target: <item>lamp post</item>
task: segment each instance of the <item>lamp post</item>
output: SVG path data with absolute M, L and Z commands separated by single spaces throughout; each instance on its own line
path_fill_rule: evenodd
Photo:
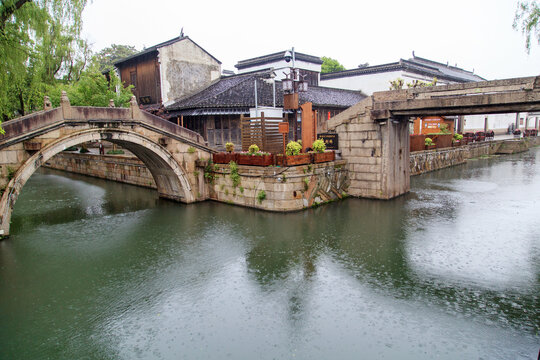
M 292 59 L 292 63 L 290 68 L 289 74 L 285 74 L 286 78 L 282 81 L 284 94 L 284 110 L 287 109 L 293 110 L 293 123 L 294 141 L 297 141 L 297 110 L 299 106 L 298 97 L 298 93 L 307 91 L 308 85 L 303 76 L 300 75 L 299 70 L 295 66 L 295 53 L 294 47 L 289 51 L 288 49 L 284 55 L 284 59 L 288 64 Z

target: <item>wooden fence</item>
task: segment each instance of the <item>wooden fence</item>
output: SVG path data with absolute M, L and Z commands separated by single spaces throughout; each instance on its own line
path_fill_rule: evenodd
M 242 151 L 248 151 L 250 145 L 255 144 L 259 147 L 261 151 L 277 154 L 283 152 L 283 138 L 278 129 L 279 123 L 283 121 L 283 118 L 271 117 L 265 117 L 263 111 L 260 117 L 245 117 L 241 114 L 241 135 Z

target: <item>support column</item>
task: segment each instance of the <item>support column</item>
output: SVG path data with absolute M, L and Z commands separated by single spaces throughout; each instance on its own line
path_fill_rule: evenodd
M 382 141 L 382 180 L 382 192 L 380 198 L 385 199 L 390 199 L 406 193 L 410 191 L 410 142 L 408 122 L 406 118 L 391 118 L 386 121 L 386 125 L 381 125 Z

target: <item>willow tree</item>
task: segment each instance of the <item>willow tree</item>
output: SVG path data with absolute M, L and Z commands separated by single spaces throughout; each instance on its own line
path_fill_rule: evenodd
M 526 44 L 525 42 L 527 54 L 530 52 L 531 42 L 531 36 L 534 35 L 540 45 L 540 6 L 536 0 L 531 1 L 519 1 L 517 7 L 515 15 L 513 24 L 513 28 L 516 29 L 520 28 L 522 32 L 525 36 Z
M 0 0 L 0 114 L 3 120 L 28 113 L 42 106 L 43 96 L 46 89 L 60 80 L 68 81 L 77 78 L 84 68 L 89 54 L 88 45 L 80 37 L 82 25 L 81 16 L 87 0 Z

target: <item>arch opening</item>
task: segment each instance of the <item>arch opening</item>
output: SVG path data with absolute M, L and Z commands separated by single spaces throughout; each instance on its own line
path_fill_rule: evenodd
M 186 203 L 194 202 L 195 198 L 191 185 L 187 177 L 185 169 L 177 162 L 169 151 L 151 140 L 137 133 L 116 129 L 91 129 L 75 133 L 57 140 L 42 149 L 23 162 L 8 184 L 0 201 L 0 237 L 9 235 L 11 215 L 14 205 L 22 189 L 27 181 L 37 169 L 55 155 L 68 148 L 82 143 L 103 140 L 116 144 L 130 151 L 144 163 L 152 175 L 156 184 L 158 193 L 160 197 Z

